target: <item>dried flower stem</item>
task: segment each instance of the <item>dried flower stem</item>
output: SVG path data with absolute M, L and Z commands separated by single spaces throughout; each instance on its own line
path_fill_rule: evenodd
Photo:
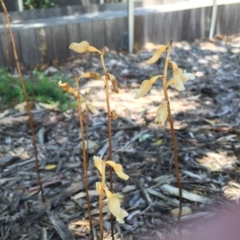
M 108 116 L 108 141 L 109 145 L 108 150 L 108 159 L 112 160 L 112 134 L 111 117 L 111 113 L 109 95 L 109 89 L 108 78 L 109 78 L 107 70 L 105 65 L 103 52 L 100 56 L 101 57 L 101 61 L 104 72 L 105 77 L 106 81 L 106 86 L 105 90 L 106 94 L 106 100 Z M 113 180 L 112 171 L 112 167 L 109 167 L 110 175 L 110 191 L 113 192 Z M 111 236 L 113 240 L 114 240 L 114 231 L 113 220 L 113 216 L 111 213 Z M 100 211 L 102 211 L 101 208 Z
M 8 41 L 8 37 L 9 39 L 7 28 L 5 24 L 4 25 L 4 45 L 6 56 L 8 69 L 9 69 L 11 73 L 10 58 L 9 54 Z
M 178 156 L 178 151 L 177 142 L 174 130 L 174 123 L 173 118 L 171 112 L 170 104 L 167 89 L 167 75 L 168 63 L 171 50 L 172 42 L 170 42 L 170 46 L 169 46 L 165 62 L 164 69 L 164 75 L 162 79 L 163 85 L 164 96 L 167 103 L 168 119 L 169 117 L 171 136 L 172 136 L 172 140 L 174 152 L 174 156 L 175 172 L 179 190 L 179 212 L 178 217 L 179 229 L 180 234 L 181 232 L 181 227 L 180 222 L 182 211 L 182 188 L 181 179 L 179 171 Z
M 90 231 L 91 239 L 94 240 L 93 229 L 91 212 L 90 203 L 89 191 L 88 186 L 88 182 L 87 165 L 88 165 L 87 160 L 87 156 L 85 146 L 84 130 L 82 113 L 80 99 L 80 90 L 79 86 L 78 81 L 79 80 L 75 79 L 78 96 L 77 100 L 78 110 L 79 119 L 80 125 L 80 129 L 82 141 L 83 161 L 84 176 L 83 178 L 86 194 L 87 204 L 88 210 L 88 214 L 90 227 Z
M 33 118 L 30 110 L 30 106 L 26 89 L 21 70 L 18 56 L 16 48 L 16 45 L 11 26 L 9 19 L 9 15 L 6 7 L 3 0 L 0 0 L 4 13 L 5 17 L 9 30 L 10 36 L 12 43 L 13 47 L 13 51 L 17 69 L 19 76 L 20 81 L 24 96 L 24 97 L 26 104 L 27 112 L 28 116 L 29 124 L 31 131 L 32 139 L 32 143 L 34 148 L 35 162 L 35 167 L 37 175 L 38 182 L 40 189 L 42 202 L 44 202 L 44 196 L 42 184 L 39 170 L 39 166 L 38 153 L 37 148 L 36 141 L 33 124 Z
M 105 163 L 106 159 L 104 159 L 104 164 L 101 166 L 103 167 L 102 170 L 102 174 L 101 179 L 102 177 L 101 186 L 101 190 L 99 196 L 99 211 L 100 227 L 100 240 L 104 239 L 103 238 L 103 215 L 102 211 L 103 207 L 103 193 L 105 185 Z

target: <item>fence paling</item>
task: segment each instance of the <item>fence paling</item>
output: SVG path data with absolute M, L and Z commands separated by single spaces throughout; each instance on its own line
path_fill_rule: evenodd
M 55 25 L 50 21 L 49 25 L 41 27 L 36 26 L 28 29 L 23 28 L 15 29 L 14 33 L 19 53 L 19 58 L 22 65 L 29 66 L 34 66 L 40 62 L 48 64 L 55 59 L 63 61 L 74 55 L 68 48 L 69 42 L 79 42 L 82 40 L 87 40 L 92 44 L 100 48 L 107 46 L 111 49 L 118 50 L 128 46 L 122 42 L 127 39 L 123 37 L 128 28 L 127 24 L 127 12 L 121 12 L 117 14 L 114 11 L 113 16 L 101 14 L 95 19 L 87 18 L 80 16 L 78 23 L 76 20 L 72 21 L 59 22 Z M 169 12 L 161 12 L 153 11 L 148 13 L 135 11 L 135 24 L 134 35 L 135 43 L 141 48 L 148 42 L 165 44 L 171 38 L 174 42 L 184 40 L 189 41 L 193 41 L 197 38 L 207 38 L 209 34 L 211 15 L 211 7 L 206 7 Z M 239 31 L 240 13 L 240 3 L 218 6 L 218 13 L 216 21 L 217 28 L 214 34 L 233 34 Z M 15 65 L 11 48 L 11 42 L 7 45 L 8 52 L 4 44 L 4 31 L 0 30 L 0 67 L 8 67 L 7 59 L 9 54 L 10 65 L 14 67 Z M 45 54 L 40 50 L 43 43 L 43 39 L 40 35 L 41 29 L 44 29 L 46 50 Z M 170 23 L 171 29 L 167 28 L 166 22 Z

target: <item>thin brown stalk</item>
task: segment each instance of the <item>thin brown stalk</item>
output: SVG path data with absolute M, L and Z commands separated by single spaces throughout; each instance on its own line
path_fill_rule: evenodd
M 105 66 L 104 57 L 102 53 L 101 55 L 101 60 L 105 76 L 106 82 L 106 86 L 105 90 L 106 94 L 106 100 L 108 115 L 108 129 L 109 145 L 109 155 L 108 157 L 111 161 L 112 159 L 112 137 L 111 132 L 112 134 L 111 119 L 111 111 L 110 107 L 109 92 L 108 73 Z
M 104 163 L 102 167 L 103 167 L 102 169 L 102 173 L 101 190 L 99 196 L 99 212 L 100 228 L 100 240 L 103 240 L 103 215 L 102 211 L 103 207 L 103 193 L 105 185 L 105 163 L 106 159 L 107 158 L 103 159 Z
M 174 152 L 174 156 L 175 172 L 179 190 L 179 209 L 178 220 L 179 232 L 181 235 L 181 224 L 182 204 L 182 188 L 181 179 L 179 171 L 178 156 L 178 152 L 177 141 L 174 130 L 174 123 L 173 118 L 171 112 L 170 104 L 167 89 L 167 75 L 168 63 L 171 50 L 172 42 L 170 42 L 170 46 L 169 46 L 165 62 L 164 69 L 164 74 L 162 79 L 163 85 L 164 96 L 167 103 L 168 118 L 170 123 L 170 128 L 172 139 L 173 148 Z
M 44 196 L 42 184 L 39 170 L 39 166 L 38 153 L 37 148 L 35 135 L 34 131 L 32 113 L 31 115 L 29 100 L 28 102 L 28 97 L 25 85 L 22 74 L 21 70 L 18 56 L 16 48 L 16 45 L 12 30 L 9 18 L 9 15 L 6 7 L 3 0 L 0 0 L 0 2 L 2 6 L 6 20 L 9 30 L 11 41 L 12 41 L 13 49 L 14 56 L 18 72 L 21 85 L 23 91 L 24 97 L 26 104 L 27 112 L 29 119 L 29 123 L 31 131 L 32 139 L 32 143 L 34 148 L 35 162 L 35 167 L 37 175 L 38 182 L 40 189 L 41 194 L 42 202 L 44 202 Z
M 108 141 L 109 145 L 108 150 L 108 159 L 112 160 L 112 137 L 111 114 L 110 104 L 109 95 L 109 85 L 108 80 L 109 78 L 107 70 L 105 65 L 103 52 L 100 56 L 101 57 L 101 61 L 104 72 L 105 77 L 106 81 L 106 88 L 105 86 L 106 98 L 107 109 L 108 119 Z M 110 175 L 110 191 L 113 192 L 113 178 L 112 169 L 113 168 L 109 167 Z M 114 229 L 113 220 L 113 216 L 111 213 L 111 236 L 113 240 L 114 240 Z
M 89 157 L 88 153 L 89 145 L 88 137 L 89 129 L 89 111 L 87 106 L 86 109 L 86 114 L 87 118 L 86 131 L 86 139 L 87 145 L 86 149 L 87 149 L 86 155 L 87 161 L 87 168 L 88 170 Z
M 90 201 L 88 185 L 88 181 L 87 166 L 88 165 L 87 160 L 87 156 L 85 146 L 84 129 L 82 112 L 81 108 L 80 97 L 80 90 L 77 78 L 75 78 L 77 91 L 78 95 L 77 102 L 78 108 L 78 112 L 80 125 L 80 129 L 82 141 L 83 160 L 84 178 L 83 177 L 86 194 L 87 204 L 88 210 L 88 214 L 90 227 L 90 231 L 91 239 L 93 240 L 94 238 L 92 220 L 90 204 Z
M 10 71 L 11 72 L 10 60 L 9 51 L 8 44 L 8 40 L 9 36 L 8 38 L 8 33 L 6 25 L 4 23 L 4 46 L 6 55 L 8 68 Z

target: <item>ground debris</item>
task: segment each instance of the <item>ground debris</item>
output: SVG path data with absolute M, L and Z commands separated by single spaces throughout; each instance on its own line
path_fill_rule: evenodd
M 187 83 L 185 92 L 178 92 L 172 88 L 169 92 L 179 149 L 179 162 L 183 188 L 185 192 L 183 206 L 190 211 L 188 215 L 182 216 L 184 231 L 219 213 L 218 206 L 236 207 L 233 203 L 240 200 L 239 158 L 240 150 L 240 84 L 238 80 L 240 76 L 239 55 L 234 52 L 239 46 L 236 41 L 231 43 L 218 42 L 212 43 L 202 41 L 190 44 L 185 42 L 175 44 L 171 58 L 182 68 L 196 74 L 196 79 Z M 32 143 L 25 109 L 15 108 L 0 114 L 0 199 L 0 222 L 2 239 L 78 239 L 89 239 L 89 229 L 85 223 L 87 219 L 87 211 L 83 180 L 81 140 L 77 109 L 70 109 L 63 113 L 57 109 L 57 105 L 52 108 L 36 103 L 32 110 L 39 154 L 40 170 L 46 202 L 41 204 Z M 154 75 L 161 74 L 163 66 L 161 62 L 149 66 L 144 63 L 151 55 L 152 51 L 144 50 L 134 54 L 114 53 L 109 52 L 105 54 L 107 67 L 119 82 L 119 93 L 110 92 L 111 106 L 120 117 L 112 122 L 113 136 L 113 160 L 122 164 L 130 179 L 127 183 L 114 179 L 114 191 L 124 195 L 122 206 L 130 213 L 125 224 L 115 227 L 116 232 L 126 239 L 162 239 L 170 229 L 174 231 L 177 218 L 174 213 L 172 218 L 169 213 L 178 207 L 177 184 L 174 175 L 173 155 L 168 123 L 160 129 L 154 123 L 157 109 L 163 97 L 160 81 L 156 83 L 150 92 L 144 98 L 134 99 L 135 93 L 142 81 Z M 84 125 L 88 124 L 88 141 L 94 143 L 95 154 L 103 158 L 108 149 L 107 136 L 107 118 L 104 88 L 101 81 L 83 81 L 81 83 L 81 90 L 86 93 L 90 92 L 88 100 L 98 110 L 98 114 L 84 113 Z M 95 235 L 98 236 L 98 197 L 95 190 L 95 183 L 98 178 L 97 173 L 93 166 L 93 151 L 89 151 L 89 185 Z M 85 72 L 101 70 L 100 60 L 94 57 L 87 59 L 79 59 L 67 62 L 64 66 L 59 66 L 58 70 L 70 75 L 75 73 L 74 68 Z M 105 238 L 109 237 L 109 212 L 104 201 Z M 82 224 L 71 227 L 77 222 Z M 90 60 L 94 60 L 93 68 Z

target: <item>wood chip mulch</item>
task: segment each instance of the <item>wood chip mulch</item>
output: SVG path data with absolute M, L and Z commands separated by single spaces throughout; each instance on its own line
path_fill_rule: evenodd
M 169 92 L 174 119 L 179 151 L 179 160 L 183 189 L 183 207 L 187 214 L 182 217 L 183 230 L 187 232 L 198 222 L 217 215 L 219 206 L 234 208 L 234 203 L 238 202 L 240 197 L 240 56 L 240 36 L 234 36 L 231 42 L 219 41 L 199 41 L 191 44 L 184 42 L 174 44 L 171 59 L 184 69 L 195 74 L 197 79 L 187 82 L 185 92 L 178 92 L 172 87 Z M 36 239 L 89 239 L 89 225 L 87 219 L 87 209 L 83 179 L 83 171 L 81 145 L 81 139 L 77 109 L 72 109 L 62 112 L 57 108 L 35 102 L 32 109 L 40 166 L 40 173 L 44 189 L 45 203 L 42 203 L 35 171 L 35 159 L 27 115 L 23 105 L 0 112 L 0 240 Z M 113 149 L 113 160 L 122 164 L 125 171 L 131 178 L 127 181 L 122 181 L 114 176 L 114 191 L 124 195 L 122 206 L 130 213 L 123 224 L 115 223 L 116 239 L 162 239 L 168 233 L 174 234 L 177 218 L 173 210 L 178 208 L 178 195 L 174 169 L 172 144 L 168 121 L 164 127 L 157 127 L 154 123 L 157 108 L 163 97 L 160 80 L 146 97 L 134 99 L 135 93 L 144 79 L 162 73 L 163 61 L 149 66 L 144 63 L 152 54 L 153 50 L 144 50 L 134 54 L 127 54 L 110 51 L 106 54 L 106 64 L 108 69 L 119 81 L 119 94 L 111 92 L 111 109 L 116 111 L 121 117 L 112 123 Z M 88 127 L 87 135 L 90 142 L 88 176 L 95 237 L 99 236 L 98 196 L 95 190 L 95 183 L 99 178 L 92 159 L 93 155 L 104 156 L 108 152 L 107 133 L 107 120 L 105 95 L 102 82 L 94 81 L 82 81 L 81 90 L 98 112 L 97 114 L 84 114 L 84 122 Z M 54 68 L 68 76 L 89 71 L 102 71 L 100 60 L 94 56 L 69 61 L 62 66 L 52 66 L 45 70 L 51 72 Z M 104 219 L 105 239 L 110 239 L 110 214 L 104 201 Z

